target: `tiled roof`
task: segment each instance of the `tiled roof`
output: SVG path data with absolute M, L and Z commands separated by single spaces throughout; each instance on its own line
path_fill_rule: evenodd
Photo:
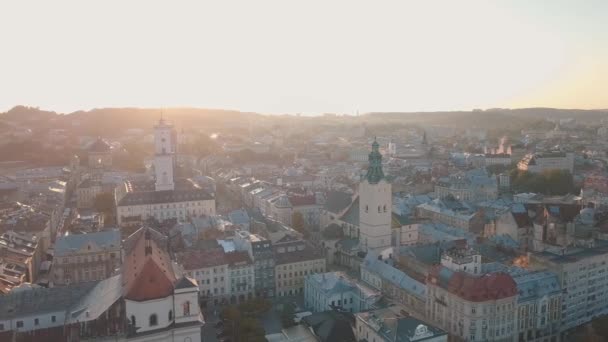
M 225 254 L 226 260 L 227 260 L 229 265 L 232 266 L 238 265 L 236 266 L 248 265 L 253 264 L 253 262 L 250 257 L 247 251 L 234 251 Z
M 313 247 L 306 245 L 303 250 L 298 250 L 290 252 L 287 251 L 280 253 L 276 251 L 284 246 L 274 247 L 275 251 L 275 259 L 276 265 L 288 264 L 305 261 L 315 260 L 320 259 L 324 259 L 324 257 L 320 250 L 314 249 Z M 287 250 L 287 245 L 283 247 Z
M 309 195 L 303 196 L 297 195 L 295 196 L 289 196 L 289 201 L 295 208 L 295 206 L 314 205 L 316 204 L 316 200 L 315 195 Z
M 210 250 L 191 250 L 183 252 L 177 255 L 177 259 L 183 266 L 185 270 L 194 270 L 204 268 L 219 266 L 228 264 L 228 259 L 227 261 L 226 254 L 222 248 L 215 248 Z
M 125 260 L 123 264 L 123 279 L 124 295 L 125 299 L 137 301 L 144 301 L 162 298 L 169 296 L 173 291 L 176 278 L 171 265 L 171 260 L 167 252 L 157 244 L 152 235 L 152 229 L 143 228 L 139 230 L 145 229 L 142 234 L 137 235 L 131 251 L 125 254 Z
M 482 302 L 492 300 L 497 300 L 512 297 L 518 295 L 517 285 L 513 279 L 509 274 L 501 272 L 492 273 L 481 276 L 474 276 L 464 272 L 452 272 L 448 269 L 442 266 L 436 266 L 431 270 L 427 282 L 435 284 L 468 301 L 475 302 Z

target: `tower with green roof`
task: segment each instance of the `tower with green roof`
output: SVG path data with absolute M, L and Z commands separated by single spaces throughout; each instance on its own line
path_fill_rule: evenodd
M 379 249 L 391 246 L 391 225 L 392 193 L 391 184 L 387 181 L 382 168 L 382 155 L 379 150 L 379 145 L 376 139 L 374 139 L 369 157 L 369 166 L 366 174 L 359 185 L 359 223 L 360 227 L 359 242 L 361 250 L 366 252 L 371 249 Z

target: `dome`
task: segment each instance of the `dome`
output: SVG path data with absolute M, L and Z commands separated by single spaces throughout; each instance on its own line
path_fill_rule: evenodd
M 111 151 L 111 145 L 106 141 L 100 138 L 99 138 L 89 146 L 88 149 L 89 152 L 98 153 L 107 153 Z

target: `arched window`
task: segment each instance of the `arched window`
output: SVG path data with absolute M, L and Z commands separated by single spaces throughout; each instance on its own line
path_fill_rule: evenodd
M 365 211 L 367 214 L 368 210 L 368 205 L 366 205 L 365 207 Z
M 381 206 L 378 206 L 378 213 L 381 213 Z
M 134 315 L 132 315 L 131 318 L 131 324 L 134 328 L 136 325 L 136 319 Z
M 189 316 L 190 314 L 190 303 L 191 302 L 187 301 L 183 303 L 183 316 Z
M 173 313 L 171 309 L 168 314 L 168 320 L 171 322 L 173 319 Z
M 154 326 L 158 325 L 158 319 L 156 314 L 151 314 L 149 318 L 149 326 Z
M 387 211 L 386 205 L 384 205 L 383 208 L 383 212 L 386 213 Z

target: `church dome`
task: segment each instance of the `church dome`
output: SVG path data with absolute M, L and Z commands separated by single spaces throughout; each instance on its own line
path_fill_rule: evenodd
M 99 138 L 89 146 L 88 149 L 89 152 L 98 153 L 107 153 L 111 151 L 111 146 L 108 142 L 101 138 Z

